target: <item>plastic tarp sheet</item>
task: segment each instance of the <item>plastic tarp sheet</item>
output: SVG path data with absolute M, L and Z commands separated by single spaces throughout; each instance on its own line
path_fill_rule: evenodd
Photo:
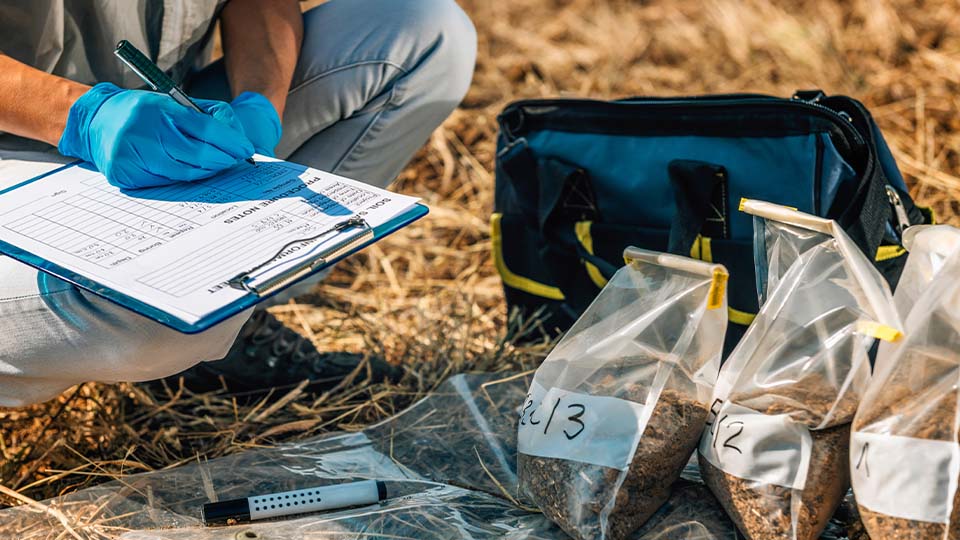
M 516 471 L 516 422 L 531 376 L 490 375 L 457 375 L 404 412 L 358 433 L 335 434 L 267 449 L 258 449 L 163 471 L 132 475 L 43 502 L 49 510 L 20 506 L 0 511 L 0 538 L 29 540 L 74 538 L 59 520 L 65 520 L 80 538 L 136 540 L 219 540 L 476 539 L 561 539 L 567 537 L 528 502 L 518 498 Z M 225 527 L 204 527 L 200 521 L 200 507 L 206 502 L 365 479 L 386 480 L 390 498 L 377 505 Z M 670 500 L 631 538 L 638 540 L 734 540 L 739 536 L 719 505 L 700 480 L 693 461 L 673 489 Z

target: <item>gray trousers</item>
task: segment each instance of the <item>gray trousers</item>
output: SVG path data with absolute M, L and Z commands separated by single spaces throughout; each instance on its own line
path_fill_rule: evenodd
M 283 137 L 277 149 L 277 156 L 380 186 L 389 184 L 438 125 L 452 112 L 467 91 L 474 66 L 477 39 L 470 21 L 453 0 L 332 0 L 304 14 L 304 40 L 283 120 Z M 48 399 L 72 385 L 87 381 L 144 381 L 170 375 L 202 361 L 222 358 L 250 313 L 237 316 L 201 334 L 186 336 L 6 257 L 0 256 L 0 406 L 17 406 Z M 19 148 L 7 138 L 0 148 L 0 189 L 48 171 L 65 161 L 63 157 L 25 142 Z M 197 97 L 229 99 L 229 90 L 222 64 L 215 64 L 194 76 L 187 87 Z

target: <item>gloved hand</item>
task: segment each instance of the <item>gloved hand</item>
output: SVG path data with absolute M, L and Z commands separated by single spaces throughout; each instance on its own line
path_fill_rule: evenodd
M 109 83 L 100 83 L 79 98 L 70 109 L 65 129 L 58 144 L 59 153 L 93 162 L 112 184 L 125 188 L 151 187 L 183 181 L 193 181 L 209 177 L 242 161 L 254 154 L 254 144 L 245 136 L 243 127 L 230 105 L 219 101 L 199 100 L 197 105 L 211 113 L 212 117 L 182 106 L 166 94 L 139 90 L 125 90 Z
M 242 93 L 233 100 L 230 105 L 243 127 L 244 133 L 253 143 L 257 153 L 273 157 L 275 149 L 281 138 L 282 132 L 281 121 L 272 103 L 261 94 L 247 91 Z

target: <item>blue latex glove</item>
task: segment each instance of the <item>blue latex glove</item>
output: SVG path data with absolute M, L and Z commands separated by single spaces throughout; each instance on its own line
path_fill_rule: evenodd
M 249 139 L 253 143 L 257 153 L 275 158 L 275 149 L 281 138 L 282 132 L 281 121 L 272 103 L 261 94 L 247 91 L 242 93 L 235 98 L 230 105 L 243 127 L 244 132 Z
M 254 144 L 245 136 L 243 127 L 230 105 L 224 102 L 199 100 L 198 105 L 210 113 L 212 117 L 183 106 L 166 94 L 140 90 L 125 90 L 109 83 L 102 83 L 95 86 L 76 101 L 70 109 L 65 129 L 58 146 L 60 153 L 94 163 L 112 184 L 125 188 L 137 188 L 164 185 L 181 181 L 193 181 L 209 177 L 242 161 L 254 154 Z

